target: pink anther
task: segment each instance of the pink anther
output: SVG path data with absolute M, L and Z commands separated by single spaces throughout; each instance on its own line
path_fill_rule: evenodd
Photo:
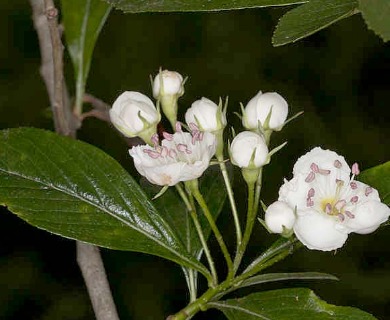
M 309 197 L 308 199 L 307 197 L 306 206 L 309 207 L 313 207 L 314 205 L 314 201 Z
M 342 167 L 342 164 L 339 160 L 335 160 L 333 165 L 335 166 L 333 167 L 340 168 Z
M 191 131 L 199 131 L 199 129 L 197 125 L 194 123 L 193 122 L 189 123 L 190 132 Z
M 173 141 L 173 134 L 171 134 L 167 132 L 163 131 L 165 132 L 162 133 L 164 138 L 169 141 Z
M 324 175 L 328 175 L 332 172 L 329 170 L 323 169 L 319 169 L 318 172 L 319 174 Z
M 344 212 L 347 217 L 352 219 L 355 218 L 355 215 L 353 214 L 349 211 L 346 211 Z
M 305 180 L 305 182 L 309 183 L 313 181 L 315 178 L 315 174 L 312 170 L 308 175 Z
M 357 183 L 353 181 L 351 183 L 350 181 L 350 186 L 352 190 L 358 189 L 357 188 Z
M 359 198 L 357 197 L 359 196 L 353 196 L 350 200 L 351 203 L 357 203 Z
M 191 154 L 192 152 L 188 147 L 186 144 L 178 144 L 176 147 L 176 149 L 180 152 L 185 152 L 187 154 Z
M 154 150 L 146 149 L 144 149 L 143 152 L 147 154 L 149 154 L 147 155 L 153 159 L 156 159 L 160 157 L 160 153 Z
M 156 133 L 152 135 L 151 140 L 155 148 L 159 143 L 159 138 L 157 133 Z
M 311 188 L 310 190 L 309 188 L 308 195 L 307 194 L 308 198 L 310 198 L 314 196 L 315 195 L 315 191 L 314 188 Z
M 354 163 L 352 166 L 352 174 L 355 175 L 359 175 L 360 173 L 360 172 L 359 168 L 358 163 Z
M 177 121 L 179 122 L 176 122 L 175 127 L 175 131 L 181 133 L 182 131 L 182 127 L 181 122 Z
M 317 164 L 313 163 L 310 165 L 311 170 L 315 173 L 318 173 L 319 172 L 319 168 Z
M 344 215 L 340 213 L 337 215 L 340 221 L 343 222 L 345 219 Z
M 373 192 L 373 188 L 371 187 L 367 187 L 365 190 L 365 196 L 367 196 Z
M 325 206 L 325 213 L 330 215 L 332 212 L 332 205 L 329 203 L 328 202 Z

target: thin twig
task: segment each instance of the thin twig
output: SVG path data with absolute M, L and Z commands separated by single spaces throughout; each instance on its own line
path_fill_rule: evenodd
M 55 129 L 57 133 L 75 138 L 77 129 L 80 123 L 73 114 L 70 107 L 70 100 L 64 83 L 63 70 L 63 50 L 57 18 L 58 18 L 58 10 L 56 9 L 52 0 L 29 0 L 33 10 L 33 17 L 34 25 L 37 31 L 41 52 L 42 59 L 41 74 L 44 80 L 52 107 Z M 86 284 L 97 320 L 119 320 L 99 250 L 97 247 L 77 241 L 77 260 Z
M 86 283 L 88 291 L 95 313 L 96 318 L 99 320 L 117 320 L 119 319 L 106 275 L 104 271 L 104 267 L 99 250 L 97 247 L 81 242 L 77 242 L 77 261 L 79 265 Z

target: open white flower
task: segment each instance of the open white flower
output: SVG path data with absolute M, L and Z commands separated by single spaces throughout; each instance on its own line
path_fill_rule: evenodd
M 164 186 L 172 186 L 181 181 L 186 181 L 195 179 L 201 176 L 204 171 L 208 168 L 210 160 L 215 153 L 216 145 L 215 135 L 208 133 L 202 133 L 198 132 L 193 135 L 189 133 L 179 131 L 174 134 L 164 133 L 164 138 L 159 146 L 158 139 L 154 138 L 155 146 L 153 147 L 146 145 L 136 146 L 129 150 L 130 155 L 133 157 L 135 166 L 138 172 L 149 180 L 153 184 Z
M 286 181 L 279 191 L 279 200 L 287 203 L 292 209 L 296 207 L 297 219 L 294 225 L 294 231 L 299 240 L 310 249 L 326 251 L 333 250 L 342 247 L 347 239 L 349 233 L 353 232 L 363 234 L 373 232 L 390 217 L 390 208 L 381 202 L 377 190 L 363 183 L 353 180 L 359 172 L 356 163 L 352 167 L 352 177 L 350 177 L 351 170 L 343 157 L 332 151 L 322 149 L 317 147 L 298 159 L 294 167 L 294 176 L 290 181 Z

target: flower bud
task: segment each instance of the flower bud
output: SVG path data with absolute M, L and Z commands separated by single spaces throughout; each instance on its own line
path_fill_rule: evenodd
M 250 168 L 248 169 L 260 168 L 268 162 L 268 149 L 263 137 L 259 134 L 249 131 L 245 131 L 238 134 L 233 140 L 230 147 L 230 154 L 232 163 L 242 168 Z
M 177 119 L 177 102 L 178 98 L 184 94 L 184 81 L 182 76 L 178 72 L 165 70 L 161 71 L 161 69 L 159 73 L 154 79 L 153 84 L 153 95 L 161 104 L 163 112 L 170 122 L 174 129 Z
M 243 111 L 243 115 L 242 122 L 244 127 L 249 130 L 256 130 L 259 126 L 259 121 L 263 130 L 267 130 L 280 131 L 282 128 L 287 117 L 288 111 L 288 104 L 282 96 L 275 92 L 263 93 L 260 90 L 257 95 L 250 100 Z
M 200 131 L 213 132 L 224 129 L 227 123 L 226 114 L 222 110 L 222 105 L 217 106 L 214 102 L 204 97 L 192 103 L 191 107 L 186 111 L 185 118 L 186 122 L 190 127 L 190 124 L 194 124 L 198 127 Z
M 117 98 L 110 109 L 109 113 L 112 124 L 123 134 L 128 137 L 133 137 L 138 136 L 148 142 L 153 134 L 156 133 L 157 125 L 161 117 L 159 113 L 156 109 L 151 99 L 141 93 L 132 91 L 126 91 Z
M 265 222 L 267 227 L 271 232 L 276 233 L 289 233 L 293 228 L 296 218 L 293 210 L 287 203 L 280 201 L 276 201 L 270 205 L 267 209 L 265 213 Z

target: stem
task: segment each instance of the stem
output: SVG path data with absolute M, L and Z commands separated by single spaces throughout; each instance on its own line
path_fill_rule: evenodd
M 223 177 L 229 200 L 234 221 L 236 232 L 237 250 L 238 252 L 238 248 L 241 246 L 242 238 L 242 233 L 241 229 L 237 210 L 233 192 L 228 174 L 225 163 L 222 156 L 217 156 L 217 157 Z
M 195 210 L 188 199 L 183 189 L 178 185 L 176 185 L 176 189 L 183 200 L 190 214 L 193 221 L 200 240 L 210 267 L 211 275 L 206 276 L 209 283 L 209 286 L 214 287 L 218 282 L 217 272 L 216 271 L 214 261 L 212 257 L 208 246 L 206 241 L 199 221 Z
M 233 263 L 225 243 L 221 234 L 217 226 L 216 225 L 214 220 L 202 195 L 199 191 L 198 187 L 198 183 L 196 179 L 195 180 L 187 181 L 186 184 L 201 208 L 215 236 L 223 254 L 227 264 L 228 270 L 228 280 L 234 276 L 233 271 Z
M 238 270 L 250 238 L 255 220 L 257 211 L 255 208 L 257 207 L 254 203 L 254 183 L 248 183 L 248 201 L 247 216 L 246 225 L 243 238 L 241 245 L 238 249 L 234 262 L 234 268 L 235 272 Z M 260 171 L 259 177 L 261 177 L 261 169 Z
M 200 311 L 204 311 L 209 308 L 208 304 L 210 301 L 214 301 L 221 298 L 225 295 L 239 288 L 241 282 L 279 261 L 286 257 L 293 252 L 293 250 L 303 245 L 295 238 L 289 241 L 286 241 L 281 244 L 278 244 L 272 247 L 268 250 L 256 260 L 258 264 L 249 269 L 239 276 L 233 279 L 228 279 L 221 283 L 216 288 L 211 288 L 195 301 L 191 303 L 176 314 L 168 317 L 167 320 L 186 320 L 190 318 Z M 251 266 L 255 263 L 254 261 Z M 289 250 L 285 249 L 289 248 Z
M 76 243 L 77 247 L 77 260 L 87 287 L 88 292 L 91 300 L 95 315 L 98 320 L 117 320 L 119 319 L 114 302 L 112 298 L 111 292 L 104 268 L 103 262 L 98 248 L 94 246 L 77 241 Z
M 63 69 L 63 47 L 58 26 L 58 11 L 54 5 L 53 0 L 29 0 L 33 11 L 33 20 L 38 36 L 42 59 L 41 72 L 42 77 L 45 83 L 52 109 L 55 131 L 59 134 L 75 138 L 77 129 L 80 125 L 77 119 L 72 114 L 69 101 L 69 96 L 64 82 Z M 119 320 L 101 258 L 100 253 L 98 248 L 88 244 L 77 242 L 77 260 L 83 275 L 94 310 L 96 316 L 98 320 Z

